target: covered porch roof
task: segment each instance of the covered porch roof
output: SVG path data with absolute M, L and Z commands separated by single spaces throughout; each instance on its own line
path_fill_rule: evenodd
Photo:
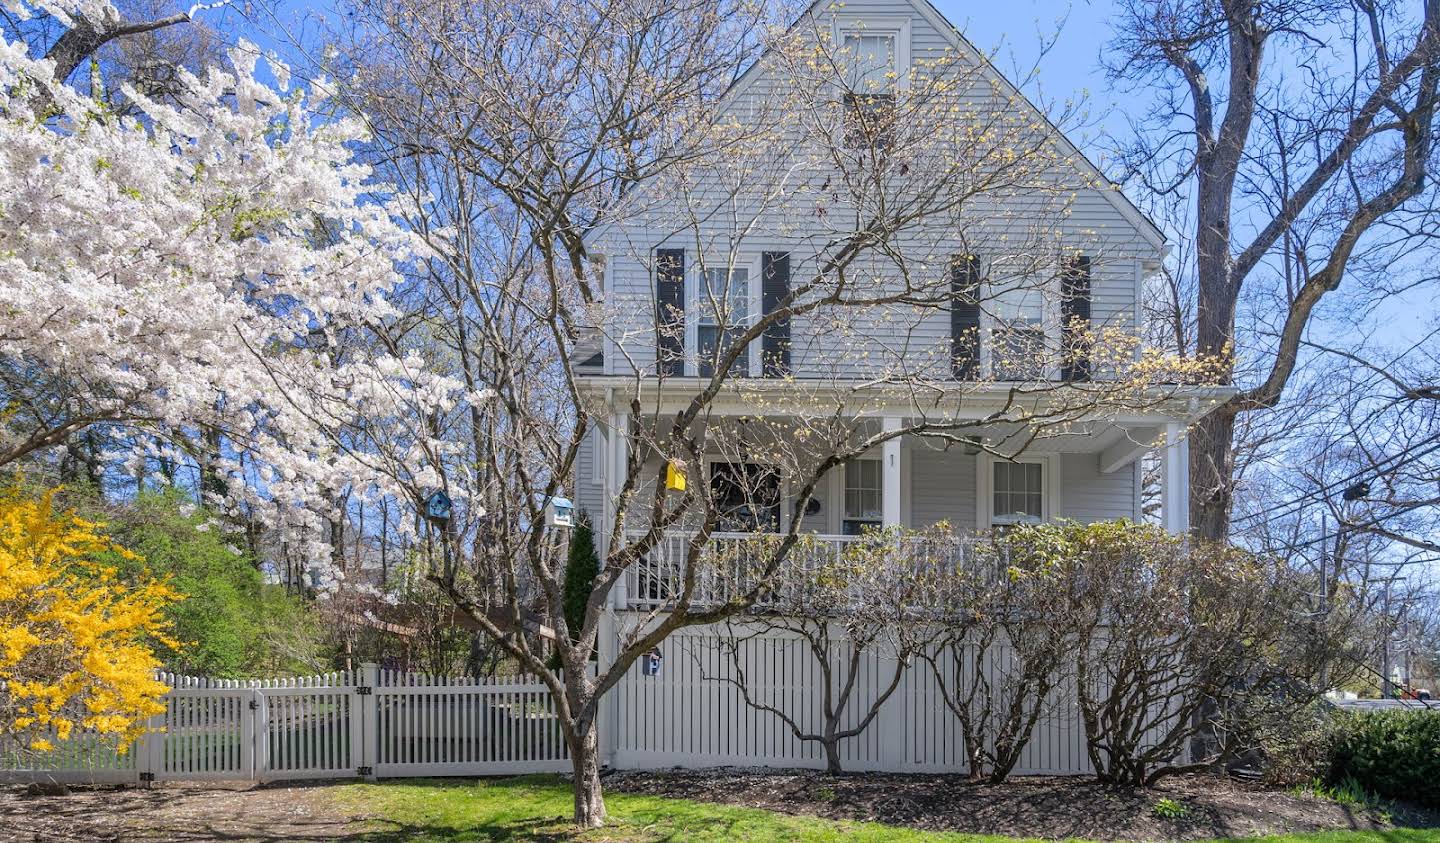
M 726 381 L 704 409 L 707 416 L 758 416 L 775 417 L 832 414 L 841 409 L 850 416 L 935 421 L 979 420 L 997 416 L 1023 424 L 1023 418 L 1066 413 L 1079 438 L 1110 437 L 1104 447 L 1135 437 L 1129 432 L 1171 424 L 1190 426 L 1238 393 L 1234 386 L 1156 385 L 1128 391 L 1121 401 L 1107 395 L 1115 386 L 1103 382 L 1063 384 L 1056 382 L 1014 383 L 925 382 L 921 385 L 838 379 L 746 378 Z M 619 375 L 582 377 L 579 388 L 612 412 L 638 398 L 644 413 L 668 416 L 684 410 L 710 385 L 707 378 L 679 377 L 660 380 Z

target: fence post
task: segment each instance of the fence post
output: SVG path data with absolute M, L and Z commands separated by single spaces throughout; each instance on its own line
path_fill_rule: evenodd
M 375 779 L 375 768 L 378 756 L 378 703 L 377 690 L 379 675 L 378 664 L 367 662 L 361 665 L 359 686 L 367 687 L 369 691 L 358 696 L 359 704 L 359 756 L 357 765 L 368 772 L 364 777 L 370 781 Z

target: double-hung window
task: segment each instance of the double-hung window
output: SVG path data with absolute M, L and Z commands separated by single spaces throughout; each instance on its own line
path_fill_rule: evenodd
M 875 18 L 852 16 L 838 16 L 835 22 L 834 36 L 844 111 L 844 145 L 848 148 L 886 150 L 892 145 L 897 91 L 907 87 L 910 26 L 908 18 Z
M 1045 465 L 1037 461 L 1015 461 L 995 460 L 992 465 L 992 525 L 1010 525 L 1026 523 L 1039 523 L 1045 519 Z
M 1046 327 L 1047 317 L 1047 296 L 1043 285 L 1028 279 L 1020 279 L 991 291 L 988 306 L 991 312 L 990 346 L 989 351 L 991 377 L 998 381 L 1032 381 L 1045 379 L 1050 368 Z
M 844 496 L 843 531 L 844 535 L 860 535 L 868 529 L 880 527 L 883 522 L 883 486 L 882 461 L 875 459 L 857 459 L 846 464 Z
M 1022 454 L 1009 459 L 991 454 L 982 454 L 977 458 L 976 491 L 977 526 L 982 529 L 999 528 L 1052 521 L 1060 516 L 1062 507 L 1060 477 L 1062 462 L 1058 454 Z
M 698 273 L 696 350 L 698 374 L 703 377 L 713 376 L 720 357 L 730 349 L 750 324 L 750 271 L 744 267 L 706 267 Z M 749 373 L 748 353 L 742 352 L 731 367 L 730 374 L 745 376 Z

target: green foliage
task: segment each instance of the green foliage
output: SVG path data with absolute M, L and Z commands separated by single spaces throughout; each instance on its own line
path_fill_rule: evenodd
M 1182 803 L 1174 799 L 1166 797 L 1156 801 L 1152 808 L 1152 813 L 1157 817 L 1163 819 L 1176 820 L 1185 818 L 1189 813 L 1188 808 Z
M 1347 776 L 1333 785 L 1321 778 L 1314 779 L 1309 783 L 1291 790 L 1296 794 L 1318 797 L 1347 807 L 1361 809 L 1375 813 L 1385 822 L 1391 822 L 1391 804 L 1368 790 L 1352 776 Z
M 1334 784 L 1351 780 L 1358 789 L 1391 798 L 1402 798 L 1433 807 L 1440 807 L 1440 711 L 1392 709 L 1379 711 L 1349 712 L 1341 715 L 1339 735 L 1332 753 L 1329 781 Z
M 211 514 L 177 490 L 161 492 L 144 492 L 126 505 L 107 505 L 76 492 L 77 505 L 91 517 L 106 521 L 111 535 L 139 555 L 150 573 L 168 578 L 170 585 L 186 596 L 167 612 L 180 647 L 158 649 L 167 668 L 177 672 L 226 678 L 313 669 L 319 631 L 306 605 L 276 586 L 266 585 L 252 557 L 233 545 Z M 137 562 L 118 557 L 108 561 L 124 574 L 138 575 Z
M 565 618 L 572 640 L 577 639 L 584 623 L 587 603 L 593 590 L 594 579 L 598 576 L 600 565 L 591 523 L 588 514 L 581 512 L 574 527 L 569 548 L 564 584 L 564 600 Z

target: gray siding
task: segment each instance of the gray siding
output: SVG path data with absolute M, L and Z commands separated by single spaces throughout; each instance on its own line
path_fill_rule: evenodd
M 579 509 L 587 512 L 594 523 L 601 519 L 603 512 L 604 490 L 599 481 L 598 468 L 594 461 L 595 443 L 599 438 L 599 432 L 592 428 L 578 456 L 576 471 L 576 487 L 572 492 L 572 498 Z
M 1135 494 L 1137 479 L 1136 464 L 1107 474 L 1100 474 L 1098 457 L 1094 454 L 1065 454 L 1062 459 L 1062 510 L 1064 517 L 1084 522 L 1123 518 L 1136 519 Z
M 966 455 L 957 447 L 947 451 L 933 450 L 921 446 L 910 449 L 910 525 L 918 529 L 925 528 L 945 519 L 958 529 L 969 529 L 976 526 L 976 457 Z
M 689 174 L 685 184 L 649 186 L 623 215 L 625 223 L 606 230 L 594 245 L 608 262 L 607 325 L 613 347 L 606 352 L 606 367 L 611 373 L 653 372 L 655 347 L 653 249 L 662 246 L 686 250 L 687 285 L 694 285 L 693 270 L 699 263 L 748 265 L 756 289 L 751 310 L 758 309 L 758 258 L 764 251 L 789 251 L 793 280 L 814 273 L 856 214 L 841 201 L 822 217 L 817 212 L 817 187 L 834 175 L 802 150 L 778 142 L 774 148 L 751 153 L 730 170 Z M 1055 266 L 1026 274 L 1037 282 L 1053 280 L 1062 250 L 1080 250 L 1092 256 L 1092 320 L 1097 325 L 1135 328 L 1138 262 L 1158 259 L 1155 248 L 1101 189 L 1073 186 L 1090 175 L 1075 164 L 1057 164 L 1051 180 L 1064 190 L 981 195 L 953 216 L 934 217 L 907 233 L 896 249 L 905 256 L 905 273 L 939 284 L 948 284 L 948 256 L 967 250 L 984 252 L 986 246 L 1055 257 Z M 898 306 L 846 310 L 841 318 L 819 312 L 796 318 L 792 325 L 792 366 L 797 377 L 816 379 L 873 376 L 879 372 L 948 376 L 950 316 L 944 309 Z M 905 0 L 847 2 L 839 12 L 846 17 L 909 18 L 911 65 L 916 68 L 954 51 L 951 38 Z M 767 101 L 783 82 L 763 65 L 735 97 L 736 113 L 764 116 Z M 956 95 L 964 103 L 956 118 L 1018 108 L 978 81 Z M 902 271 L 887 257 L 864 258 L 862 271 L 879 285 L 898 284 Z M 975 64 L 979 56 L 962 52 Z

